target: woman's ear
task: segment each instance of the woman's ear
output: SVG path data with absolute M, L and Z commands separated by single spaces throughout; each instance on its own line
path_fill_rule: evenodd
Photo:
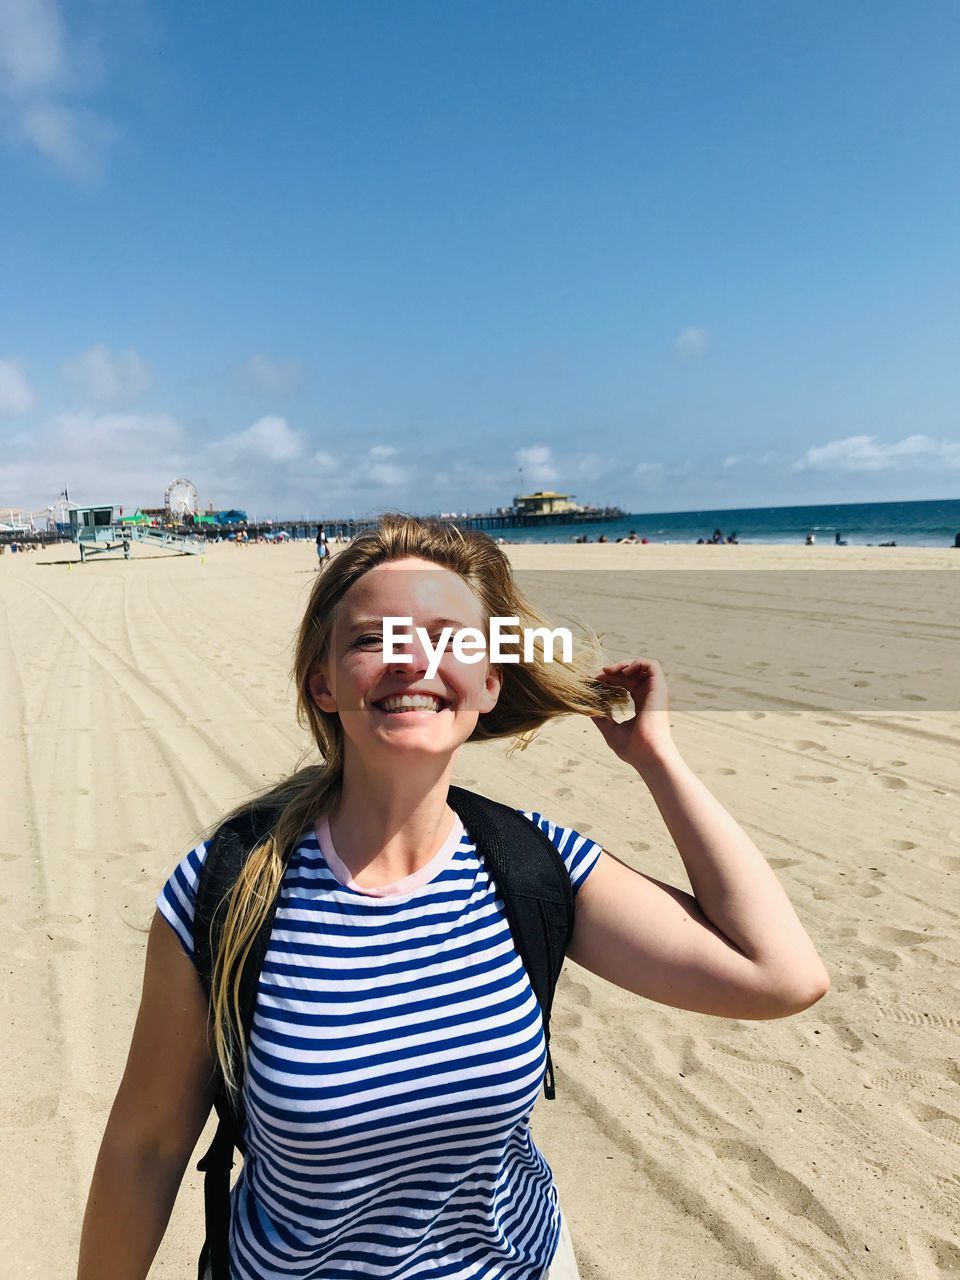
M 488 664 L 484 689 L 481 693 L 479 701 L 479 714 L 483 714 L 492 710 L 496 706 L 502 686 L 502 671 L 498 665 Z
M 321 667 L 317 667 L 308 679 L 308 687 L 311 698 L 320 711 L 333 713 L 337 711 L 336 699 L 328 683 L 326 674 Z

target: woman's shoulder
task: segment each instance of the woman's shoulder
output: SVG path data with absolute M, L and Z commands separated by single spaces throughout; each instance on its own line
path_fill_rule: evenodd
M 184 950 L 189 957 L 193 959 L 193 925 L 197 894 L 201 872 L 211 841 L 205 839 L 184 855 L 166 880 L 155 901 L 157 908 L 177 935 Z

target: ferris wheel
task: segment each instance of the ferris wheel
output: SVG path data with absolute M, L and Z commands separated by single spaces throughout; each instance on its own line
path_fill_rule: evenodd
M 174 516 L 181 519 L 188 513 L 195 514 L 199 511 L 200 503 L 198 491 L 193 483 L 187 479 L 179 478 L 169 484 L 165 492 L 164 501 L 165 508 Z

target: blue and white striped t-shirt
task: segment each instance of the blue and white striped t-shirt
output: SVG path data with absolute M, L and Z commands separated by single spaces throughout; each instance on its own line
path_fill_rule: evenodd
M 430 866 L 430 880 L 417 875 L 381 890 L 362 890 L 349 881 L 323 826 L 324 854 L 315 831 L 306 833 L 287 866 L 256 1002 L 244 1089 L 248 1152 L 232 1195 L 231 1280 L 354 1280 L 358 1276 L 395 1280 L 541 1280 L 560 1241 L 559 1210 L 550 1167 L 532 1140 L 528 1122 L 541 1086 L 546 1054 L 540 1010 L 512 939 L 504 909 L 474 845 L 458 820 Z M 206 842 L 184 857 L 157 898 L 157 906 L 192 957 L 193 908 Z M 575 893 L 598 860 L 601 846 L 570 829 L 526 811 L 564 858 Z

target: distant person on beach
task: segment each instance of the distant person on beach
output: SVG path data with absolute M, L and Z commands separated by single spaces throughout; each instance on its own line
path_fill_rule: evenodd
M 810 546 L 815 544 L 815 534 L 812 532 L 808 532 L 805 539 L 805 545 Z
M 960 532 L 958 532 L 955 537 L 954 544 L 953 544 L 955 549 L 960 549 Z
M 318 560 L 318 569 L 322 570 L 329 555 L 328 537 L 325 531 L 324 525 L 320 524 L 317 529 L 316 538 L 316 549 Z
M 847 542 L 841 538 L 840 530 L 835 533 L 835 546 L 846 546 Z
M 239 807 L 181 860 L 159 893 L 147 945 L 143 993 L 128 1058 L 97 1160 L 83 1224 L 77 1280 L 146 1277 L 165 1231 L 182 1178 L 215 1099 L 229 1118 L 209 1154 L 209 1236 L 198 1274 L 212 1280 L 347 1276 L 436 1280 L 578 1280 L 577 1259 L 549 1166 L 532 1138 L 529 1119 L 542 1087 L 553 1096 L 548 1011 L 564 955 L 621 990 L 675 1008 L 737 1020 L 779 1019 L 805 1010 L 828 991 L 828 974 L 774 872 L 756 845 L 686 763 L 672 737 L 665 674 L 652 657 L 609 664 L 584 647 L 567 663 L 545 661 L 541 648 L 522 664 L 461 661 L 451 645 L 430 675 L 434 638 L 451 624 L 487 635 L 492 618 L 544 622 L 520 592 L 507 556 L 487 535 L 387 514 L 343 550 L 315 582 L 299 629 L 294 662 L 298 715 L 314 737 L 319 757 Z M 585 717 L 597 726 L 594 754 L 610 750 L 622 764 L 621 787 L 649 791 L 680 854 L 675 887 L 635 870 L 586 835 L 544 814 L 543 779 L 530 768 L 520 809 L 450 786 L 461 749 L 467 743 L 525 738 L 560 715 Z M 412 619 L 404 654 L 387 657 L 383 619 Z M 559 1081 L 559 1106 L 576 1106 L 575 1056 Z M 229 1194 L 232 1143 L 243 1134 L 246 1158 Z M 639 1001 L 624 1016 L 623 1033 L 633 1035 L 643 1011 Z M 675 1131 L 678 1167 L 687 1132 Z

